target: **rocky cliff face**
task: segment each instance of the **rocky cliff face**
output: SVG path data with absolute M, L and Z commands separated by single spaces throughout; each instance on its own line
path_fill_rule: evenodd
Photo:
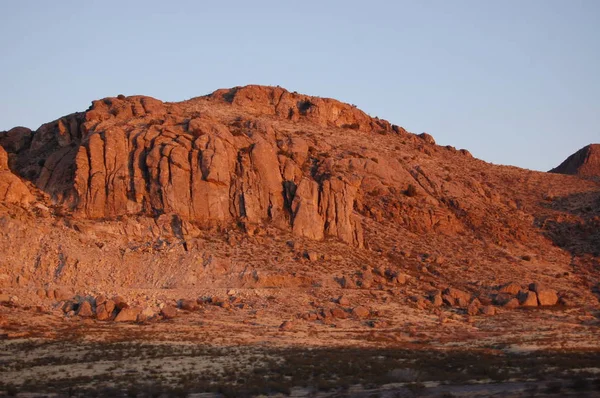
M 26 185 L 17 176 L 29 181 L 50 198 L 50 202 L 75 218 L 114 220 L 129 216 L 157 217 L 164 215 L 189 228 L 241 228 L 250 234 L 267 225 L 316 241 L 333 238 L 359 248 L 365 245 L 374 248 L 394 245 L 399 233 L 436 234 L 444 236 L 469 235 L 501 244 L 529 241 L 535 216 L 529 213 L 536 200 L 522 184 L 543 186 L 542 174 L 533 176 L 519 170 L 491 166 L 473 158 L 468 151 L 435 145 L 435 140 L 428 134 L 414 135 L 386 121 L 371 117 L 353 106 L 333 100 L 292 93 L 278 87 L 248 86 L 216 91 L 209 95 L 177 103 L 165 103 L 149 97 L 139 96 L 107 98 L 93 102 L 87 111 L 69 115 L 44 125 L 35 131 L 20 127 L 0 133 L 2 167 L 12 169 L 3 171 L 0 189 L 5 201 L 28 203 L 34 199 Z M 380 233 L 384 227 L 396 232 Z M 534 196 L 544 196 L 536 187 Z M 588 155 L 586 165 L 593 164 Z
M 6 151 L 0 146 L 0 202 L 19 204 L 27 205 L 33 201 L 33 196 L 26 185 L 16 176 L 9 170 L 8 163 L 8 157 Z
M 11 248 L 0 255 L 0 286 L 29 288 L 62 285 L 108 289 L 121 288 L 167 289 L 303 287 L 385 289 L 410 277 L 412 289 L 400 294 L 407 300 L 454 287 L 488 297 L 494 286 L 517 280 L 542 282 L 587 301 L 597 278 L 600 182 L 592 179 L 492 165 L 472 157 L 469 151 L 438 145 L 430 134 L 415 135 L 339 101 L 292 93 L 277 87 L 248 86 L 225 90 L 179 103 L 167 103 L 145 96 L 121 96 L 94 101 L 88 110 L 63 117 L 33 131 L 19 127 L 0 133 L 0 247 Z M 435 302 L 450 301 L 435 293 Z M 584 285 L 589 287 L 586 294 L 576 292 Z
M 600 144 L 589 144 L 570 156 L 558 166 L 549 171 L 553 173 L 570 174 L 588 177 L 600 177 Z
M 372 119 L 359 110 L 337 101 L 293 94 L 279 88 L 252 86 L 218 91 L 209 96 L 181 104 L 166 104 L 149 97 L 128 97 L 108 98 L 94 102 L 88 111 L 70 115 L 42 126 L 35 133 L 20 127 L 0 135 L 0 144 L 10 152 L 12 169 L 50 195 L 55 203 L 65 206 L 81 216 L 91 218 L 113 218 L 129 214 L 159 215 L 165 213 L 173 213 L 185 220 L 207 225 L 240 223 L 247 227 L 267 221 L 292 230 L 295 234 L 319 240 L 330 235 L 357 246 L 363 243 L 361 221 L 354 210 L 360 181 L 340 174 L 335 175 L 303 137 L 275 129 L 272 123 L 257 120 L 248 115 L 273 115 L 274 119 L 292 123 L 303 121 L 321 127 L 347 128 L 351 131 L 393 131 L 389 123 Z M 214 114 L 209 108 L 223 106 L 240 111 L 238 116 Z

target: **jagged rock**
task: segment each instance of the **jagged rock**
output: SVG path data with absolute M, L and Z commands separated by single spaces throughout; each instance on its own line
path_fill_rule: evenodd
M 125 299 L 123 297 L 119 296 L 115 296 L 112 300 L 112 301 L 114 304 L 115 308 L 116 308 L 119 310 L 121 310 L 129 307 L 129 305 Z
M 514 298 L 514 295 L 507 293 L 500 293 L 496 295 L 495 295 L 493 299 L 493 303 L 496 305 L 500 306 L 504 306 L 505 305 Z
M 109 308 L 106 303 L 102 303 L 96 307 L 96 318 L 101 321 L 108 320 L 112 315 L 112 311 L 115 308 L 111 309 Z

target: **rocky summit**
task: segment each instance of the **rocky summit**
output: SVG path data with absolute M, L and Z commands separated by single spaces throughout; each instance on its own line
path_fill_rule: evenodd
M 143 341 L 151 351 L 164 342 L 188 341 L 208 348 L 197 355 L 210 362 L 215 358 L 209 348 L 238 345 L 249 351 L 236 360 L 244 363 L 262 343 L 282 350 L 298 346 L 372 350 L 417 348 L 510 353 L 533 349 L 585 349 L 598 346 L 600 275 L 600 145 L 585 147 L 548 173 L 490 164 L 472 156 L 469 150 L 437 145 L 431 134 L 415 134 L 339 101 L 300 94 L 279 87 L 247 86 L 218 90 L 208 95 L 173 104 L 143 96 L 118 96 L 94 101 L 88 110 L 64 116 L 33 131 L 21 126 L 0 133 L 0 332 L 7 342 L 36 337 L 69 351 L 66 340 L 98 351 L 100 343 L 114 352 L 117 342 Z M 10 365 L 2 364 L 2 386 L 19 389 L 38 376 L 36 389 L 64 392 L 64 386 L 77 386 L 95 361 L 123 361 L 106 352 L 73 364 L 74 374 L 45 372 L 54 350 L 36 349 L 33 363 L 19 358 L 20 347 L 15 343 L 5 350 Z M 386 383 L 422 380 L 391 365 L 384 371 Z M 275 351 L 257 362 L 279 364 L 301 358 L 297 352 Z M 111 374 L 110 381 L 97 376 L 91 385 L 97 389 L 129 382 Z M 145 367 L 131 370 L 138 380 L 154 380 L 155 374 Z M 178 380 L 181 362 L 164 365 L 171 380 Z M 460 368 L 449 368 L 431 380 L 465 374 Z M 94 374 L 108 375 L 111 369 L 99 364 Z M 234 395 L 248 392 L 229 380 Z M 506 364 L 506 380 L 515 378 Z M 166 359 L 167 353 L 146 357 Z M 428 362 L 426 356 L 411 360 Z
M 549 172 L 557 173 L 578 175 L 584 177 L 600 177 L 600 144 L 591 144 L 586 146 L 570 156 L 558 166 Z

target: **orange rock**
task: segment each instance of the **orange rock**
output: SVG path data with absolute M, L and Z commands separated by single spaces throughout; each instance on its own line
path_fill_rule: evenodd
M 353 316 L 354 315 L 359 318 L 364 318 L 369 316 L 370 315 L 370 311 L 365 307 L 363 306 L 359 306 L 352 309 Z

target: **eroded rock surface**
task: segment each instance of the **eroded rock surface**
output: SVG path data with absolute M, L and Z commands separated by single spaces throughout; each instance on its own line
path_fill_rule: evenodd
M 571 155 L 563 162 L 559 166 L 549 171 L 555 173 L 568 174 L 572 174 L 587 177 L 600 177 L 600 144 L 590 144 Z

